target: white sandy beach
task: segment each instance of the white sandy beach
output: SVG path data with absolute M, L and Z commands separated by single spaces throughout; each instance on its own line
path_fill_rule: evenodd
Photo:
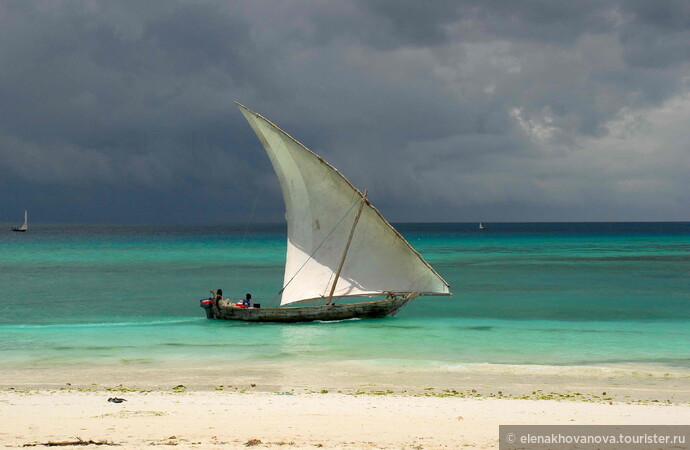
M 297 448 L 494 448 L 498 446 L 498 426 L 502 424 L 686 424 L 690 413 L 689 404 L 638 404 L 574 401 L 501 399 L 492 398 L 426 397 L 391 395 L 352 395 L 333 393 L 289 393 L 206 391 L 184 392 L 116 392 L 99 390 L 92 392 L 73 390 L 58 391 L 44 389 L 16 392 L 5 390 L 0 394 L 0 441 L 7 449 L 33 444 L 82 440 L 100 442 L 107 441 L 125 448 L 141 448 L 153 446 L 175 446 L 179 448 L 244 448 L 249 444 L 256 444 L 256 448 L 274 447 Z M 120 404 L 108 402 L 107 398 L 116 396 L 128 400 Z
M 434 370 L 395 366 L 383 371 L 381 365 L 351 363 L 305 366 L 290 364 L 263 365 L 257 364 L 217 367 L 184 365 L 70 366 L 0 370 L 0 443 L 9 448 L 48 443 L 78 441 L 111 442 L 127 449 L 154 446 L 175 446 L 179 448 L 244 448 L 247 443 L 262 447 L 309 448 L 494 448 L 498 446 L 498 425 L 531 424 L 666 425 L 687 424 L 690 413 L 690 379 L 687 371 L 653 366 L 585 367 L 478 365 L 443 367 Z M 112 396 L 127 399 L 119 404 L 106 401 Z

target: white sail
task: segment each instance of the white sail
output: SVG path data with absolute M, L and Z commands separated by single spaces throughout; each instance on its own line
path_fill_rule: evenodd
M 23 224 L 19 227 L 19 230 L 24 231 L 28 230 L 28 213 L 26 209 L 25 211 L 25 215 Z
M 352 184 L 333 167 L 262 116 L 238 104 L 266 150 L 279 179 L 285 203 L 288 228 L 287 254 L 281 305 L 327 297 L 334 282 L 334 276 L 343 254 L 362 195 Z M 367 200 L 363 209 L 334 293 L 334 297 L 379 295 L 385 293 L 407 293 L 418 292 L 424 295 L 449 295 L 449 285 L 434 270 L 381 215 Z

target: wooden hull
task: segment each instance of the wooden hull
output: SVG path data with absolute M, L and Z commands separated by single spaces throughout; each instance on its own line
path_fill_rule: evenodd
M 380 318 L 394 315 L 414 297 L 410 296 L 400 298 L 347 304 L 295 307 L 261 308 L 242 308 L 231 306 L 213 306 L 213 316 L 218 319 L 258 322 L 280 322 L 287 323 L 321 321 L 333 321 L 357 318 Z

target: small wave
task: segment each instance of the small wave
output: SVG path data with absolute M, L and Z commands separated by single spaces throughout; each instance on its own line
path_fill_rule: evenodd
M 370 328 L 391 329 L 402 329 L 406 330 L 417 329 L 427 329 L 429 328 L 420 325 L 416 325 L 394 324 L 383 322 L 385 323 L 379 323 L 370 325 Z
M 190 324 L 199 323 L 206 318 L 195 318 L 193 319 L 171 319 L 167 320 L 161 319 L 146 321 L 118 322 L 97 322 L 75 323 L 30 324 L 0 325 L 0 330 L 44 329 L 65 328 L 87 328 L 110 327 L 126 327 L 149 326 L 183 324 L 187 323 Z
M 75 351 L 73 350 L 82 351 L 91 351 L 89 350 L 98 351 L 116 350 L 129 349 L 136 349 L 140 347 L 128 345 L 102 346 L 93 345 L 77 346 L 66 346 L 61 346 L 47 347 L 51 350 L 64 351 Z
M 334 323 L 347 322 L 352 321 L 356 321 L 363 320 L 360 318 L 348 318 L 350 319 L 334 320 L 329 321 L 319 320 L 313 321 L 313 323 L 321 323 L 325 324 Z
M 120 358 L 120 363 L 125 364 L 152 364 L 155 360 L 151 358 Z
M 454 364 L 438 363 L 437 367 L 444 371 L 477 374 L 490 374 L 499 375 L 503 374 L 518 375 L 544 375 L 599 376 L 654 376 L 663 377 L 676 376 L 685 377 L 690 376 L 690 367 L 675 366 L 672 371 L 669 365 L 660 365 L 656 362 L 646 364 L 634 363 L 606 363 L 586 364 L 573 363 L 566 365 L 551 365 L 531 363 L 515 364 L 485 363 L 458 363 Z
M 647 331 L 629 330 L 623 330 L 615 329 L 611 330 L 597 329 L 586 329 L 564 328 L 533 328 L 534 331 L 542 331 L 552 333 L 581 333 L 585 334 L 590 333 L 602 333 L 617 334 L 648 334 L 651 333 Z
M 188 348 L 210 348 L 208 347 L 217 348 L 238 348 L 242 347 L 253 348 L 255 349 L 260 347 L 271 348 L 272 344 L 268 343 L 246 342 L 239 343 L 234 340 L 230 342 L 221 342 L 216 340 L 211 343 L 196 343 L 192 342 L 188 343 L 182 342 L 165 342 L 153 345 L 159 347 Z

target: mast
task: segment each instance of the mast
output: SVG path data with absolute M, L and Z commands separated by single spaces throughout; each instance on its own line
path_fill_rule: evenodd
M 366 202 L 366 198 L 368 190 L 365 189 L 364 193 L 361 200 L 360 205 L 354 220 L 344 251 L 331 288 L 328 299 L 326 304 L 329 305 L 331 304 L 332 298 L 337 285 L 338 280 L 344 264 L 345 259 L 351 243 L 357 223 L 358 223 L 363 207 Z

